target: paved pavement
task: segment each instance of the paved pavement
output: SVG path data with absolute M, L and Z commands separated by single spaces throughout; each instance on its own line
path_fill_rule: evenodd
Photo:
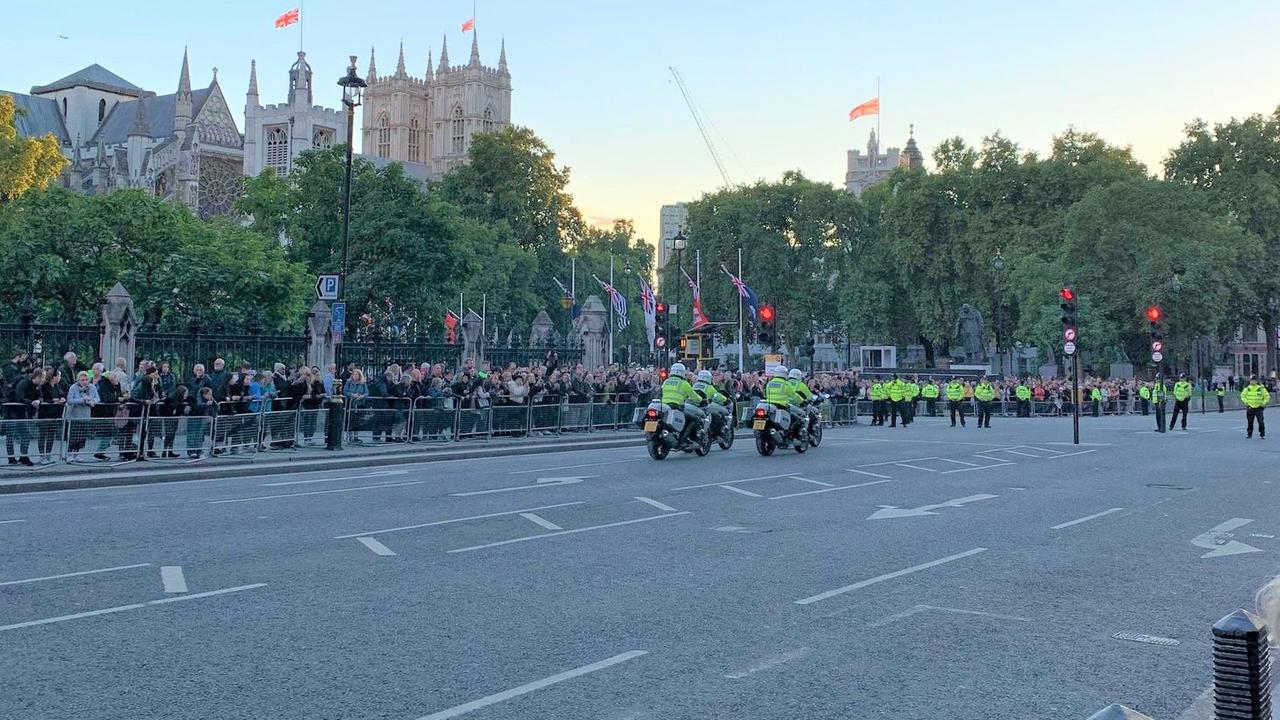
M 1084 419 L 1081 447 L 1072 446 L 1066 421 L 997 419 L 989 431 L 924 418 L 909 428 L 834 429 L 816 451 L 760 458 L 747 441 L 703 459 L 684 455 L 656 464 L 639 447 L 0 497 L 0 717 L 28 718 L 437 720 L 574 719 L 1082 718 L 1115 701 L 1162 719 L 1203 717 L 1192 706 L 1211 682 L 1210 624 L 1241 605 L 1280 567 L 1280 438 L 1245 443 L 1239 413 L 1192 417 L 1191 431 L 1155 435 L 1144 418 Z

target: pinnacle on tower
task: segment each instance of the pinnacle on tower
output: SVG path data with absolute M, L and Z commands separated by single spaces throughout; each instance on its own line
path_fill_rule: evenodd
M 251 70 L 248 90 L 247 95 L 255 100 L 255 105 L 259 93 L 256 72 L 256 59 L 251 59 Z
M 506 74 L 509 72 L 508 69 L 507 59 L 505 51 L 505 36 L 501 42 L 501 48 L 498 69 L 500 73 Z
M 371 83 L 375 81 L 377 76 L 375 54 L 375 48 L 371 46 L 368 76 L 368 81 Z
M 442 73 L 448 71 L 449 67 L 448 51 L 447 46 L 447 35 L 443 37 L 442 53 L 437 72 Z
M 175 131 L 185 136 L 187 125 L 192 121 L 193 105 L 188 56 L 187 50 L 184 46 L 184 52 L 178 90 L 175 97 L 173 126 Z
M 400 41 L 399 52 L 395 77 L 399 78 L 403 78 L 407 77 L 403 48 L 403 41 Z
M 470 67 L 480 67 L 481 65 L 480 56 L 478 46 L 478 34 L 474 27 L 471 31 L 473 39 L 471 50 L 470 62 L 469 63 Z
M 178 90 L 178 94 L 185 93 L 190 93 L 191 89 L 189 65 L 187 48 L 184 45 L 184 53 L 183 57 Z
M 434 73 L 432 59 L 432 52 L 429 48 L 428 55 L 428 61 L 426 65 L 425 79 L 428 83 L 432 81 Z
M 95 159 L 95 165 L 103 168 L 107 167 L 106 149 L 104 140 L 100 137 L 97 150 L 97 156 Z

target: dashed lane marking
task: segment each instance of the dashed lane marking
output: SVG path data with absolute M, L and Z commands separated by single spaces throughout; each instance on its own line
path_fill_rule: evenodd
M 1049 529 L 1057 530 L 1086 522 L 1106 516 L 1123 510 L 1125 508 L 1117 507 L 1100 512 L 1053 526 Z
M 803 605 L 811 604 L 866 587 L 910 574 L 934 567 L 949 563 L 987 551 L 987 548 L 979 547 L 970 550 L 875 577 L 794 601 L 794 604 Z
M 646 497 L 638 496 L 635 499 L 662 511 L 667 512 L 677 512 L 676 508 L 670 506 L 664 503 Z
M 766 498 L 769 500 L 778 500 L 796 497 L 820 494 L 870 486 L 891 482 L 891 479 L 886 479 L 851 485 L 830 487 L 825 489 L 793 493 Z
M 372 537 L 358 537 L 356 539 L 373 553 L 380 556 L 394 556 L 397 554 L 385 545 Z
M 993 468 L 1013 465 L 1016 463 L 1008 462 L 998 462 L 990 465 L 970 467 L 944 471 L 941 474 L 949 474 L 979 470 L 983 470 Z
M 527 512 L 523 513 L 520 513 L 520 516 L 545 529 L 555 531 L 563 530 L 563 528 L 534 513 Z
M 411 525 L 368 531 L 336 536 L 332 539 L 347 539 L 437 526 L 475 520 L 514 515 L 527 512 L 572 506 L 584 504 L 581 500 L 573 502 L 562 503 L 515 510 L 464 517 Z
M 468 552 L 536 540 L 591 531 L 606 528 L 622 526 L 691 514 L 689 511 L 678 512 L 618 522 L 528 536 L 474 546 L 450 550 L 447 552 L 452 554 Z
M 762 495 L 726 484 L 718 485 L 718 486 L 725 490 L 726 490 L 750 497 L 757 498 L 763 497 Z
M 874 477 L 885 479 L 891 479 L 891 477 L 889 476 L 855 469 L 846 469 L 846 471 L 853 473 Z
M 123 566 L 118 566 L 91 570 L 74 572 L 48 576 L 1 582 L 0 586 L 7 586 L 16 585 L 81 576 L 119 571 L 151 566 L 153 563 L 140 563 Z
M 0 632 L 8 631 L 37 626 L 117 613 L 170 603 L 180 602 L 241 592 L 263 587 L 267 587 L 265 583 L 259 583 L 194 594 L 178 595 L 173 597 L 90 611 L 42 619 L 8 625 L 0 626 Z

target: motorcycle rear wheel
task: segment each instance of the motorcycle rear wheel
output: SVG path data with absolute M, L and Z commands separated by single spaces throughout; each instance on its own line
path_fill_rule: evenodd
M 662 442 L 658 434 L 654 433 L 649 436 L 647 444 L 649 453 L 654 460 L 658 461 L 665 460 L 671 450 L 666 444 Z
M 772 455 L 776 448 L 776 444 L 773 439 L 770 433 L 767 431 L 759 431 L 755 433 L 756 449 L 761 456 L 768 456 Z

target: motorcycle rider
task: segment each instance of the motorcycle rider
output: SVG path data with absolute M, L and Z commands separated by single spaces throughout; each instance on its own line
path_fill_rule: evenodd
M 786 433 L 786 437 L 798 437 L 801 426 L 801 411 L 796 405 L 797 397 L 788 379 L 788 369 L 781 365 L 777 365 L 767 372 L 771 376 L 765 387 L 765 402 L 778 408 L 785 409 L 790 413 L 790 422 Z
M 798 368 L 789 370 L 788 377 L 788 382 L 801 407 L 800 411 L 803 415 L 806 423 L 811 421 L 818 411 L 814 404 L 815 396 L 804 380 L 804 372 Z
M 693 375 L 683 363 L 674 363 L 670 369 L 670 376 L 663 382 L 661 400 L 664 405 L 683 412 L 686 421 L 678 439 L 677 446 L 682 445 L 689 437 L 695 427 L 701 427 L 706 414 L 698 407 L 703 401 L 703 397 L 696 392 L 687 379 Z
M 713 436 L 722 429 L 729 420 L 729 412 L 727 408 L 730 399 L 720 392 L 713 382 L 713 376 L 710 370 L 702 370 L 697 373 L 697 381 L 692 386 L 695 391 L 704 398 L 707 403 L 707 408 L 711 415 L 711 432 Z

